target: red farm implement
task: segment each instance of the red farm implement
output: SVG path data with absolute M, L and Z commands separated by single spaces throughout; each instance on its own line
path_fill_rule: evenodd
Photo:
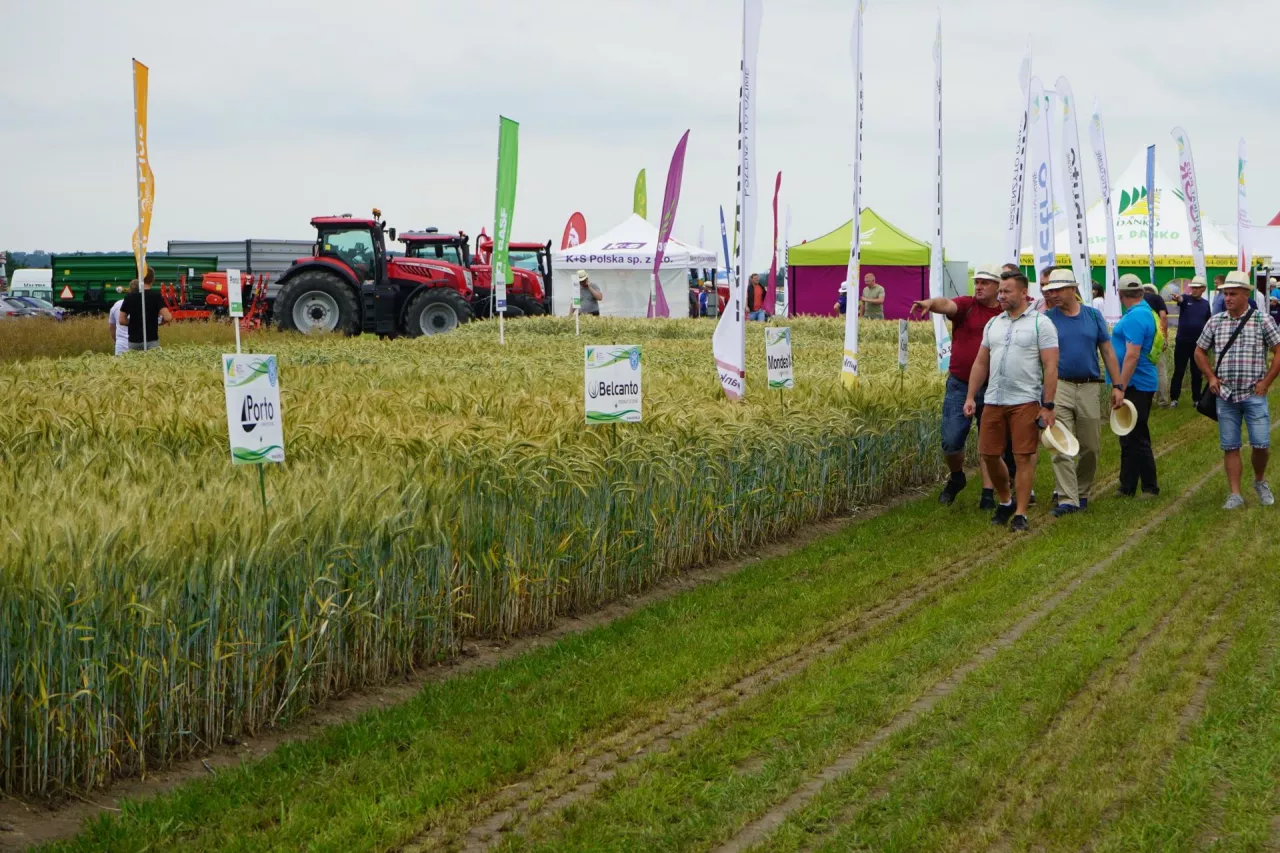
M 177 321 L 205 321 L 225 315 L 228 309 L 227 273 L 223 272 L 203 273 L 201 286 L 204 297 L 202 304 L 191 301 L 185 274 L 180 277 L 177 284 L 160 283 L 160 291 L 165 304 Z M 244 316 L 240 320 L 241 328 L 246 331 L 264 326 L 267 308 L 266 293 L 267 276 L 242 276 L 242 287 L 245 292 L 246 304 Z

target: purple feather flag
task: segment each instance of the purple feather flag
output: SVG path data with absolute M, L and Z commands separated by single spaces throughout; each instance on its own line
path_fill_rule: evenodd
M 656 298 L 656 306 L 651 305 L 653 316 L 669 317 L 669 308 L 662 290 L 660 275 L 660 268 L 665 255 L 666 246 L 671 235 L 679 201 L 686 150 L 689 134 L 687 129 L 676 147 L 669 167 L 658 234 L 658 241 L 653 270 Z

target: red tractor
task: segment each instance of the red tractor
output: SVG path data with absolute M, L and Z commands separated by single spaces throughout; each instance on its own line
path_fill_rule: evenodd
M 514 270 L 527 271 L 536 275 L 540 280 L 539 294 L 532 297 L 542 307 L 542 311 L 525 309 L 526 314 L 548 314 L 552 312 L 552 271 L 551 258 L 552 244 L 550 240 L 544 244 L 529 242 L 513 242 L 509 244 L 509 261 Z M 476 258 L 482 264 L 491 265 L 493 239 L 482 231 L 477 239 Z
M 410 258 L 388 258 L 384 238 L 385 224 L 376 208 L 371 219 L 355 219 L 349 215 L 312 218 L 311 223 L 317 230 L 317 240 L 312 257 L 299 259 L 281 276 L 273 313 L 282 329 L 309 333 L 338 331 L 349 336 L 365 332 L 388 336 L 403 334 L 413 336 L 445 333 L 473 319 L 471 277 L 446 264 L 431 264 Z M 393 242 L 397 238 L 394 227 L 387 234 Z
M 488 253 L 474 258 L 470 252 L 470 239 L 463 231 L 456 234 L 442 234 L 432 227 L 420 232 L 406 232 L 399 235 L 399 240 L 405 244 L 407 257 L 424 261 L 444 264 L 466 272 L 470 277 L 473 289 L 472 308 L 478 316 L 489 317 L 492 292 L 492 269 Z M 517 267 L 513 251 L 512 264 L 512 280 L 507 287 L 508 318 L 546 314 L 546 301 L 540 277 L 532 271 Z M 484 252 L 487 237 L 482 233 L 478 248 Z

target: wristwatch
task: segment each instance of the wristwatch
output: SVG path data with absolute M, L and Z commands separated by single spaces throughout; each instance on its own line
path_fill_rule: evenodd
M 1055 402 L 1043 402 L 1041 407 L 1052 412 L 1055 408 Z
M 1127 386 L 1122 383 L 1114 383 L 1113 388 L 1122 392 L 1124 392 L 1127 390 Z

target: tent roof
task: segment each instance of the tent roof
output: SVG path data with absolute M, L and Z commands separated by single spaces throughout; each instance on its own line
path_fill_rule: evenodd
M 1118 257 L 1120 266 L 1146 266 L 1148 255 L 1146 176 L 1146 153 L 1144 148 L 1135 157 L 1117 180 L 1112 182 L 1112 201 Z M 1158 266 L 1188 266 L 1192 265 L 1189 221 L 1181 189 L 1157 163 L 1155 170 L 1155 211 L 1156 217 L 1154 249 Z M 1201 211 L 1207 266 L 1234 266 L 1236 262 L 1236 244 Z M 1105 210 L 1100 198 L 1085 212 L 1091 264 L 1104 263 L 1107 246 Z M 1055 264 L 1070 265 L 1070 238 L 1066 229 L 1065 200 L 1055 199 Z M 1024 264 L 1034 264 L 1031 244 L 1022 247 L 1020 260 Z M 1027 216 L 1024 220 L 1024 238 L 1030 228 L 1034 239 L 1035 219 Z
M 869 266 L 928 266 L 930 262 L 930 246 L 908 235 L 884 219 L 870 208 L 863 208 L 861 220 L 861 264 Z M 803 244 L 790 246 L 788 263 L 795 266 L 842 266 L 848 264 L 852 239 L 852 219 L 832 232 Z
M 651 271 L 658 240 L 658 229 L 639 215 L 634 214 L 613 229 L 580 245 L 553 252 L 552 257 L 554 265 L 563 268 L 601 269 Z M 714 268 L 718 262 L 714 252 L 691 246 L 672 236 L 667 243 L 663 268 Z

